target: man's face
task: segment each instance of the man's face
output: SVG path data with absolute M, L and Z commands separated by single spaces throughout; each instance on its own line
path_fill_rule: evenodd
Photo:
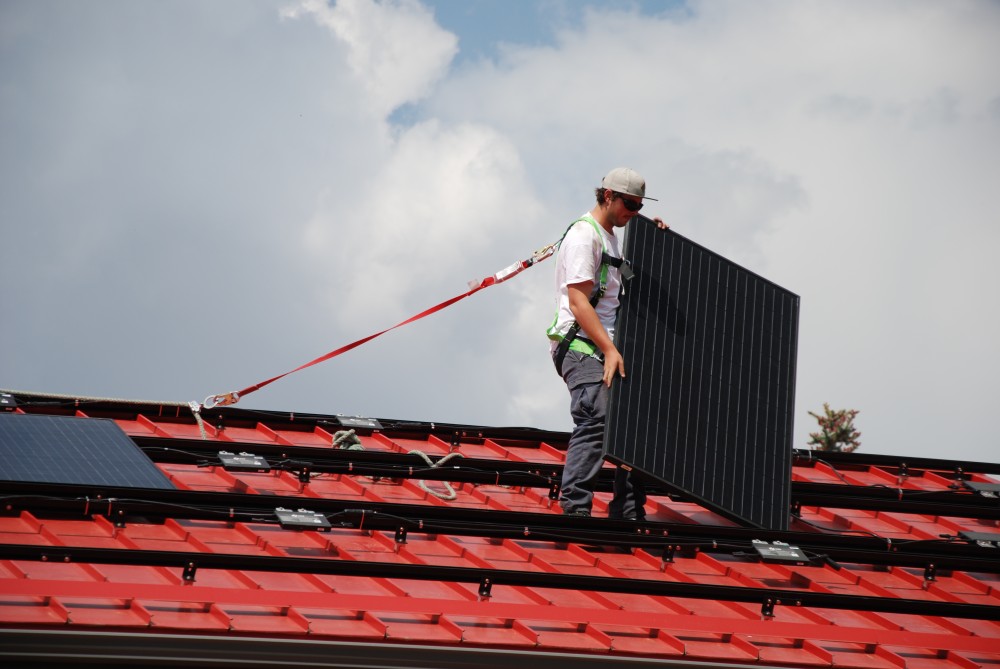
M 609 212 L 614 226 L 617 227 L 624 227 L 632 217 L 636 215 L 642 206 L 642 200 L 640 197 L 619 193 L 613 193 Z

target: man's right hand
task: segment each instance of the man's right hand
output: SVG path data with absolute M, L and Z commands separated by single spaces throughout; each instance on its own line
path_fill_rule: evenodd
M 604 355 L 604 366 L 603 381 L 606 386 L 610 388 L 612 381 L 616 375 L 622 378 L 625 378 L 624 362 L 623 358 L 617 349 L 612 346 L 612 350 Z
M 567 285 L 570 309 L 575 319 L 580 325 L 584 335 L 592 341 L 601 351 L 604 356 L 604 365 L 603 382 L 609 389 L 616 374 L 623 379 L 625 375 L 623 359 L 600 320 L 594 308 L 588 300 L 595 284 L 590 281 L 586 281 Z

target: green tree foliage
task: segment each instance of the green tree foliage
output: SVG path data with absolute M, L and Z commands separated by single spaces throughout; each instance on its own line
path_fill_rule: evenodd
M 861 434 L 855 427 L 853 422 L 859 411 L 851 409 L 831 410 L 828 403 L 823 403 L 824 415 L 819 415 L 810 411 L 808 413 L 818 421 L 819 431 L 810 433 L 809 445 L 814 446 L 814 450 L 838 452 L 852 452 L 861 446 L 858 439 Z

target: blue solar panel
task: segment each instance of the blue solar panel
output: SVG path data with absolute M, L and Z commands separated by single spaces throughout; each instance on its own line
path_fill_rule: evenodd
M 626 378 L 613 382 L 605 438 L 607 458 L 645 473 L 704 505 L 742 524 L 784 530 L 788 524 L 799 297 L 672 231 L 661 231 L 647 219 L 638 216 L 629 226 L 623 255 L 631 261 L 635 275 L 623 292 L 614 341 L 625 359 Z
M 0 480 L 64 484 L 91 484 L 124 487 L 174 489 L 169 480 L 113 420 L 105 419 L 80 418 L 65 416 L 27 415 L 3 413 L 0 417 Z

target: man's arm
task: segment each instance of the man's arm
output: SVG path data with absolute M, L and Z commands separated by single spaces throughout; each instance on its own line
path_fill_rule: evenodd
M 567 285 L 570 310 L 586 336 L 599 348 L 604 356 L 604 368 L 603 381 L 609 388 L 616 373 L 621 377 L 625 377 L 624 363 L 623 359 L 600 320 L 594 308 L 590 303 L 590 296 L 594 287 L 594 281 L 585 281 Z

